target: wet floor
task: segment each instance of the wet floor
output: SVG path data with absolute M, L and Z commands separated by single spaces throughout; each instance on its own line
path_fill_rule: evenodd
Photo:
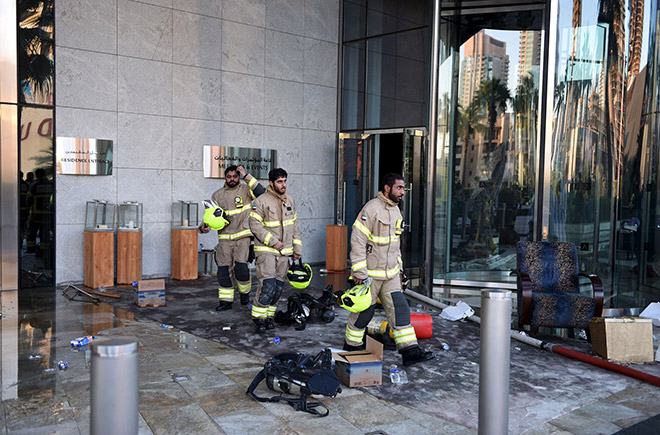
M 434 336 L 419 343 L 431 347 L 439 354 L 433 362 L 407 368 L 410 384 L 395 386 L 385 377 L 382 386 L 359 389 L 345 388 L 338 397 L 324 400 L 331 414 L 322 420 L 281 403 L 258 403 L 245 395 L 245 390 L 268 357 L 285 349 L 314 354 L 323 347 L 341 347 L 347 312 L 337 309 L 337 319 L 329 325 L 313 319 L 303 332 L 282 325 L 264 336 L 253 332 L 248 309 L 236 302 L 231 312 L 215 312 L 217 290 L 213 277 L 190 281 L 167 281 L 167 307 L 142 309 L 134 305 L 131 287 L 108 288 L 122 299 L 101 298 L 104 303 L 92 303 L 79 296 L 72 302 L 62 295 L 62 289 L 35 289 L 1 293 L 2 385 L 2 408 L 0 427 L 5 433 L 89 433 L 89 352 L 69 345 L 73 337 L 115 335 L 134 337 L 140 342 L 139 425 L 141 433 L 317 433 L 383 433 L 394 434 L 453 433 L 476 433 L 478 409 L 479 329 L 470 322 L 447 322 L 432 314 Z M 511 346 L 511 375 L 509 429 L 511 433 L 614 433 L 660 413 L 660 388 L 515 342 Z M 316 277 L 309 291 L 316 297 L 329 281 L 340 287 L 345 277 Z M 558 339 L 564 346 L 589 353 L 590 344 L 576 340 Z M 394 351 L 384 351 L 384 368 L 400 363 L 400 356 Z M 634 366 L 660 376 L 658 364 Z M 450 344 L 448 352 L 440 349 L 441 340 Z M 65 370 L 58 368 L 59 360 L 69 364 Z M 263 388 L 262 396 L 273 395 Z M 173 325 L 171 329 L 162 328 L 161 324 Z

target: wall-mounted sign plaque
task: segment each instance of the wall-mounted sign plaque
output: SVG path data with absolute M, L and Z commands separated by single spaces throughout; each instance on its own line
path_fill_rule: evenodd
M 211 145 L 205 145 L 203 151 L 204 177 L 209 178 L 223 178 L 224 174 L 225 168 L 232 165 L 243 166 L 247 172 L 256 178 L 264 180 L 268 178 L 268 172 L 277 167 L 277 150 L 231 147 Z
M 85 138 L 57 137 L 56 142 L 56 170 L 58 174 L 71 175 L 112 175 L 113 151 L 113 140 Z

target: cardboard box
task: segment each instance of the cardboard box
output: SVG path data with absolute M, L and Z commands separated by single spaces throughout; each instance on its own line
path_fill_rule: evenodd
M 382 384 L 382 370 L 383 344 L 366 335 L 366 351 L 332 353 L 335 360 L 335 371 L 341 382 L 349 387 L 355 387 L 374 386 Z
M 154 279 L 152 280 L 139 280 L 137 286 L 134 290 L 134 303 L 140 307 L 157 307 L 166 306 L 165 291 L 165 284 L 164 279 Z
M 590 319 L 590 327 L 593 350 L 600 356 L 609 360 L 634 363 L 654 361 L 653 348 L 653 331 L 652 320 L 636 317 L 626 317 L 608 318 L 599 317 Z

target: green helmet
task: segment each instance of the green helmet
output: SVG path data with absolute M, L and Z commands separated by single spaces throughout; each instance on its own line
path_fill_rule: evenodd
M 289 269 L 287 273 L 287 278 L 290 285 L 296 289 L 301 290 L 307 288 L 311 281 L 313 273 L 311 268 L 308 263 L 303 264 L 300 258 L 297 265 L 295 261 L 291 263 Z
M 230 223 L 226 218 L 224 210 L 214 201 L 203 201 L 204 206 L 206 207 L 204 212 L 203 221 L 206 224 L 213 230 L 221 230 Z
M 372 303 L 372 297 L 370 289 L 372 282 L 372 278 L 368 278 L 361 283 L 363 284 L 355 285 L 344 293 L 337 296 L 337 304 L 349 311 L 358 313 L 363 311 L 370 307 Z

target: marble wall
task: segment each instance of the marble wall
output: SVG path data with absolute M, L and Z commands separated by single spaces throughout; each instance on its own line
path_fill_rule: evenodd
M 335 168 L 339 0 L 57 0 L 56 7 L 56 135 L 110 139 L 114 141 L 114 168 L 111 177 L 57 175 L 57 283 L 79 282 L 83 281 L 83 236 L 85 201 L 95 199 L 117 202 L 136 200 L 144 203 L 143 268 L 144 277 L 161 277 L 170 275 L 170 209 L 173 202 L 181 199 L 202 202 L 223 182 L 202 177 L 202 149 L 204 144 L 277 149 L 279 165 L 289 171 L 289 192 L 297 202 L 303 237 L 305 262 L 323 262 L 325 255 L 325 226 L 334 222 L 334 192 Z M 212 234 L 199 238 L 206 248 L 216 245 Z

